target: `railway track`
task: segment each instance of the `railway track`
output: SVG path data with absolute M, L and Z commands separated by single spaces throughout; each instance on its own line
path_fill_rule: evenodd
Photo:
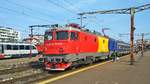
M 76 70 L 78 70 L 86 67 L 95 65 L 95 64 L 103 62 L 105 60 L 98 62 L 88 65 L 84 66 L 86 65 L 82 66 L 81 66 L 75 69 L 64 71 L 66 72 L 50 72 L 39 69 L 41 70 L 38 72 L 36 72 L 37 68 L 35 71 L 36 73 L 29 72 L 25 72 L 26 74 L 29 73 L 29 75 L 26 75 L 14 78 L 12 77 L 6 78 L 5 80 L 1 81 L 0 80 L 0 84 L 35 84 L 39 82 L 40 81 L 52 78 L 62 75 L 72 72 Z M 105 61 L 107 61 L 106 59 Z M 21 70 L 23 70 L 22 68 Z
M 19 83 L 24 84 L 35 84 L 40 81 L 52 78 L 65 74 L 72 72 L 76 70 L 77 70 L 90 66 L 94 65 L 98 63 L 101 63 L 99 62 L 95 63 L 90 65 L 82 66 L 72 70 L 68 70 L 64 72 L 51 72 L 43 71 L 39 73 L 31 74 L 27 76 L 25 76 L 18 78 L 13 79 L 0 82 L 0 83 L 11 84 L 21 84 Z
M 27 66 L 25 67 L 12 68 L 1 70 L 0 71 L 0 75 L 8 74 L 18 72 L 24 71 L 29 69 L 30 68 L 32 67 Z
M 27 84 L 32 81 L 44 78 L 45 77 L 51 76 L 50 75 L 50 74 L 45 73 L 47 72 L 39 72 L 41 73 L 36 73 L 25 76 L 20 77 L 16 78 L 8 78 L 0 82 L 2 84 Z
M 10 66 L 9 67 L 9 68 L 4 69 L 0 70 L 0 75 L 8 74 L 18 72 L 25 71 L 26 70 L 36 68 L 34 69 L 40 68 L 43 66 L 41 65 L 40 65 L 35 62 L 29 62 L 31 63 L 18 64 L 14 64 Z
M 27 76 L 27 77 L 31 75 L 43 73 L 42 71 L 42 67 L 41 69 L 42 65 L 37 64 L 39 63 L 31 62 L 31 63 L 18 65 L 14 65 L 9 68 L 1 70 L 0 71 L 0 83 L 4 84 L 4 82 L 9 81 L 16 79 L 17 79 L 21 80 L 19 79 L 25 77 Z

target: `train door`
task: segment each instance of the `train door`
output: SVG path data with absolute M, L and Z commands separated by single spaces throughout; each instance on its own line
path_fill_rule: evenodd
M 0 54 L 4 53 L 4 50 L 3 45 L 0 45 Z
M 0 45 L 0 59 L 6 58 L 4 56 L 4 50 L 3 45 Z

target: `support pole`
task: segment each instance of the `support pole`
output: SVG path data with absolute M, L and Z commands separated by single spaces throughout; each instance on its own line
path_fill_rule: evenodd
M 31 29 L 30 40 L 30 59 L 32 56 L 32 46 L 33 34 L 33 28 L 31 26 L 30 29 L 31 27 L 30 31 Z
M 134 16 L 135 12 L 134 8 L 131 8 L 130 12 L 131 18 L 131 24 L 130 37 L 130 57 L 131 63 L 129 64 L 133 65 L 135 60 L 134 57 L 134 29 L 135 31 L 134 22 Z
M 143 56 L 144 50 L 144 33 L 142 33 L 142 51 L 141 56 Z
M 83 18 L 83 15 L 80 15 L 80 21 L 81 23 L 80 24 L 82 29 Z

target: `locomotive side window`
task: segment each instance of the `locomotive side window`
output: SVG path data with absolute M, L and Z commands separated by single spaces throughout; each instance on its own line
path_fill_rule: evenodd
M 78 34 L 75 32 L 71 32 L 71 38 L 70 36 L 71 40 L 77 40 L 78 38 Z
M 9 45 L 6 45 L 7 50 L 11 50 L 12 48 L 11 47 L 13 46 Z
M 97 42 L 97 39 L 95 37 L 94 42 Z
M 52 40 L 52 35 L 53 37 L 52 32 L 46 32 L 45 35 L 45 40 Z
M 67 40 L 68 38 L 68 32 L 66 31 L 59 31 L 57 32 L 56 33 L 56 40 Z
M 103 40 L 103 43 L 105 43 L 105 40 Z

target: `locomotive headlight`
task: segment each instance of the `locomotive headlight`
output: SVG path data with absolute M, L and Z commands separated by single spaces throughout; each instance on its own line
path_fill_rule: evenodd
M 64 50 L 63 48 L 59 48 L 59 52 L 61 53 L 65 51 Z

